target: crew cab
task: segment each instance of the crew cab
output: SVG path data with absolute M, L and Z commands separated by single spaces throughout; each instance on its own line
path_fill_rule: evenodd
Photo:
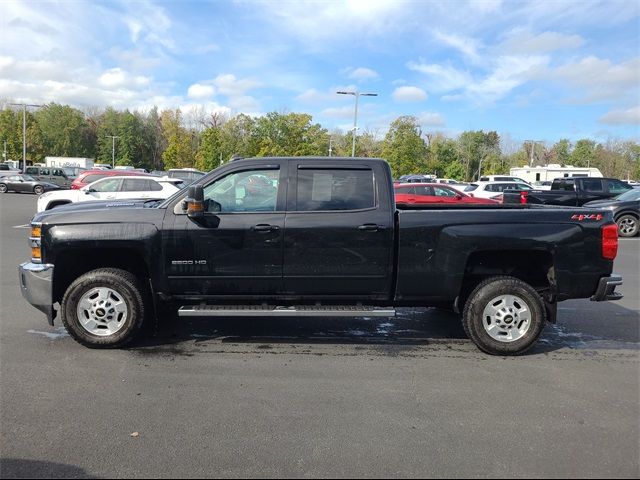
M 383 159 L 294 157 L 241 159 L 225 164 L 159 204 L 75 209 L 65 207 L 36 214 L 31 223 L 31 261 L 19 265 L 21 290 L 27 301 L 46 314 L 51 325 L 58 314 L 71 336 L 85 346 L 96 348 L 120 347 L 134 338 L 145 323 L 166 315 L 183 317 L 310 316 L 394 316 L 396 306 L 450 307 L 461 313 L 462 323 L 470 339 L 483 351 L 493 354 L 521 354 L 533 345 L 547 322 L 555 322 L 557 302 L 579 297 L 599 301 L 622 298 L 615 288 L 623 279 L 612 272 L 617 249 L 617 228 L 609 211 L 595 209 L 576 215 L 576 208 L 547 208 L 523 205 L 422 205 L 396 209 L 390 167 Z
M 525 193 L 519 192 L 504 192 L 503 203 L 519 203 L 574 206 L 581 206 L 590 201 L 612 198 L 634 188 L 619 179 L 596 177 L 570 177 L 554 179 L 549 191 L 536 190 Z

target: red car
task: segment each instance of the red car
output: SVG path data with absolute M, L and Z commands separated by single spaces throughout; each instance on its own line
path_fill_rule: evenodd
M 129 175 L 136 176 L 152 176 L 152 175 L 136 171 L 116 169 L 118 170 L 87 170 L 81 173 L 72 183 L 70 187 L 72 189 L 79 189 L 89 184 L 106 177 L 113 176 L 125 176 Z
M 394 185 L 396 204 L 409 205 L 432 204 L 495 204 L 499 202 L 488 199 L 472 197 L 453 188 L 442 184 L 422 183 L 404 183 Z

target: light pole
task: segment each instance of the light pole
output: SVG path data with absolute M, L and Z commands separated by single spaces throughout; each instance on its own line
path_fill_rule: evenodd
M 115 139 L 120 137 L 118 136 L 106 135 L 106 138 L 111 138 L 112 140 L 112 169 L 116 168 L 115 167 Z
M 355 152 L 356 136 L 357 128 L 358 106 L 358 101 L 360 96 L 377 96 L 377 93 L 361 93 L 357 91 L 338 91 L 337 94 L 350 95 L 355 95 L 355 109 L 354 122 L 352 144 L 352 157 L 355 157 Z
M 329 157 L 332 157 L 332 136 L 330 136 L 329 139 Z
M 23 106 L 23 150 L 22 169 L 22 173 L 26 173 L 26 107 L 42 107 L 43 105 L 34 104 L 16 103 L 10 103 L 10 105 L 15 106 Z

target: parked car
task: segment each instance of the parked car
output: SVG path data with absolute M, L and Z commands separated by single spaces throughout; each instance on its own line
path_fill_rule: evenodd
M 173 178 L 178 178 L 183 180 L 188 183 L 189 183 L 204 176 L 205 173 L 192 168 L 186 168 L 182 169 L 169 169 L 167 172 L 168 177 Z
M 535 190 L 522 195 L 512 192 L 504 193 L 504 203 L 519 203 L 538 204 L 573 206 L 581 206 L 590 201 L 612 198 L 634 188 L 625 182 L 618 179 L 598 177 L 569 177 L 554 179 L 550 191 Z
M 37 180 L 55 184 L 63 188 L 70 188 L 72 181 L 68 176 L 62 167 L 32 166 L 28 166 L 25 171 L 25 174 L 29 175 Z
M 137 176 L 152 176 L 141 172 L 122 170 L 100 170 L 92 169 L 81 173 L 72 183 L 70 188 L 76 190 L 96 181 L 111 176 L 126 176 L 130 175 Z
M 618 226 L 618 232 L 621 237 L 632 237 L 638 235 L 640 228 L 640 189 L 634 188 L 623 193 L 612 199 L 587 202 L 584 206 L 585 207 L 612 210 L 614 218 Z
M 72 182 L 83 172 L 88 170 L 87 168 L 81 167 L 62 167 L 63 170 L 67 176 L 71 181 Z
M 37 212 L 48 210 L 58 206 L 76 202 L 80 202 L 96 200 L 150 199 L 166 199 L 181 189 L 175 184 L 183 182 L 181 180 L 155 177 L 143 178 L 137 178 L 125 175 L 126 176 L 110 176 L 96 181 L 80 189 L 47 193 L 40 196 L 37 203 Z
M 533 186 L 529 182 L 519 177 L 512 176 L 506 175 L 490 175 L 486 176 L 481 176 L 479 181 L 486 182 L 517 182 L 524 183 L 528 185 Z
M 396 204 L 397 206 L 408 205 L 443 204 L 494 204 L 498 202 L 492 200 L 483 198 L 474 198 L 447 185 L 430 183 L 406 183 L 394 185 Z
M 187 317 L 273 316 L 394 317 L 396 307 L 451 307 L 461 312 L 463 328 L 471 340 L 483 351 L 501 355 L 519 355 L 534 345 L 548 321 L 557 322 L 557 302 L 577 298 L 600 301 L 621 299 L 623 294 L 614 291 L 624 280 L 612 272 L 618 246 L 617 228 L 611 211 L 592 209 L 593 218 L 580 220 L 576 207 L 542 208 L 517 205 L 436 206 L 428 210 L 396 209 L 389 165 L 381 159 L 320 157 L 287 158 L 275 157 L 238 160 L 224 165 L 152 208 L 125 207 L 70 211 L 65 207 L 35 214 L 29 236 L 31 261 L 22 263 L 18 272 L 22 295 L 53 324 L 58 313 L 69 334 L 81 344 L 94 348 L 112 348 L 126 345 L 142 330 L 144 322 L 154 322 L 159 312 Z M 253 176 L 258 193 L 273 187 L 265 202 L 247 201 Z
M 34 193 L 38 195 L 53 190 L 57 190 L 61 188 L 60 186 L 55 184 L 38 180 L 28 175 L 22 174 L 17 174 L 15 175 L 9 175 L 0 178 L 0 193 L 5 193 L 11 191 L 20 193 L 24 192 L 29 193 Z
M 534 189 L 539 190 L 551 190 L 552 185 L 552 181 L 537 181 L 533 183 L 533 185 Z
M 524 191 L 530 191 L 534 188 L 525 182 L 518 182 L 508 181 L 496 182 L 488 181 L 486 182 L 482 181 L 480 182 L 475 182 L 469 185 L 463 192 L 470 196 L 478 198 L 485 198 L 489 199 L 500 196 L 505 190 Z

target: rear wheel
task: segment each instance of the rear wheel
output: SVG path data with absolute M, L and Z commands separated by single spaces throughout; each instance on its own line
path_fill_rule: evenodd
M 33 191 L 36 195 L 40 195 L 44 192 L 44 188 L 40 185 L 36 185 L 33 190 Z
M 640 222 L 637 218 L 630 214 L 625 214 L 617 219 L 618 231 L 620 237 L 632 237 L 638 234 L 640 226 Z
M 145 314 L 142 290 L 138 279 L 132 274 L 124 270 L 109 268 L 104 268 L 91 271 L 77 278 L 67 289 L 61 303 L 61 315 L 63 323 L 71 336 L 81 344 L 91 348 L 111 348 L 123 346 L 134 338 L 141 329 Z
M 514 277 L 501 276 L 487 279 L 478 285 L 471 293 L 466 302 L 463 313 L 463 325 L 468 337 L 482 350 L 493 355 L 518 355 L 523 353 L 534 345 L 545 325 L 546 315 L 543 300 L 532 286 Z

